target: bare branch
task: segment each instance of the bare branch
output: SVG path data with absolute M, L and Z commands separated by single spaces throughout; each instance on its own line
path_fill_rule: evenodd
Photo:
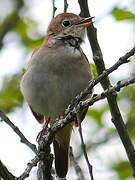
M 15 176 L 13 176 L 3 164 L 0 160 L 0 180 L 2 178 L 4 180 L 15 180 Z
M 95 94 L 90 98 L 85 101 L 80 102 L 80 105 L 84 108 L 90 106 L 91 106 L 96 102 L 102 99 L 104 99 L 109 96 L 109 95 L 120 91 L 120 89 L 131 84 L 135 83 L 135 78 L 133 78 L 131 79 L 122 81 L 118 81 L 116 85 L 112 87 L 111 87 L 100 94 L 99 95 Z
M 0 115 L 1 119 L 9 125 L 13 130 L 20 138 L 22 143 L 26 144 L 33 152 L 37 154 L 37 149 L 35 144 L 30 143 L 27 139 L 19 129 L 17 126 L 15 126 L 5 114 L 5 113 L 0 110 Z
M 29 177 L 30 171 L 31 171 L 33 167 L 37 166 L 37 164 L 40 160 L 39 156 L 36 156 L 31 160 L 32 161 L 27 164 L 27 167 L 21 176 L 15 179 L 16 180 L 23 180 L 28 177 Z
M 55 6 L 55 0 L 52 0 L 53 11 L 52 18 L 56 17 L 55 16 L 55 13 L 57 9 Z
M 68 5 L 67 0 L 64 0 L 64 12 L 67 12 Z
M 87 152 L 89 151 L 93 152 L 91 151 L 95 151 L 95 149 L 101 145 L 102 145 L 108 142 L 108 141 L 113 139 L 114 138 L 115 138 L 114 134 L 116 133 L 114 131 L 113 133 L 109 131 L 106 133 L 105 134 L 103 138 L 102 136 L 100 140 L 100 137 L 98 141 L 93 141 L 93 139 L 89 142 L 87 142 L 86 147 Z M 77 148 L 81 151 L 76 158 L 77 162 L 82 156 L 82 152 L 81 147 Z
M 79 132 L 81 140 L 81 144 L 84 156 L 86 160 L 88 167 L 89 173 L 91 180 L 94 180 L 93 173 L 92 169 L 93 169 L 92 165 L 90 164 L 86 150 L 86 148 L 83 137 L 82 130 L 81 122 L 79 106 L 78 107 L 76 106 L 75 110 L 76 108 L 76 114 L 79 130 Z
M 53 154 L 51 154 L 50 147 L 50 145 L 47 145 L 47 147 L 44 143 L 44 139 L 43 141 L 44 136 L 46 136 L 46 133 L 47 135 L 49 129 L 46 126 L 45 130 L 46 130 L 43 137 L 41 134 L 41 139 L 39 138 L 38 144 L 39 142 L 38 150 L 41 159 L 38 166 L 38 173 L 37 171 L 38 180 L 53 180 L 52 171 L 50 170 L 52 170 Z

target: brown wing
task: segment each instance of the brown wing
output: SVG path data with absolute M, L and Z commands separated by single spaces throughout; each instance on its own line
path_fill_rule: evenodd
M 82 49 L 80 47 L 80 51 L 82 56 L 88 63 L 89 64 L 88 58 L 87 57 L 84 53 Z
M 29 106 L 32 112 L 32 113 L 38 122 L 42 124 L 44 121 L 44 115 L 37 113 L 34 111 L 33 110 L 31 106 Z
M 29 106 L 32 112 L 32 113 L 38 122 L 42 124 L 44 121 L 44 115 L 38 113 L 33 110 L 31 106 Z M 40 47 L 37 47 L 39 48 L 36 48 L 33 52 L 31 58 L 35 53 Z

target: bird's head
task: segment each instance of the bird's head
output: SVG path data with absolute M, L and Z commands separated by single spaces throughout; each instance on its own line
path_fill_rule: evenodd
M 90 26 L 93 23 L 92 20 L 93 17 L 83 18 L 79 16 L 72 13 L 63 13 L 58 15 L 51 21 L 51 22 L 48 28 L 47 33 L 47 39 L 54 38 L 52 39 L 57 39 L 64 38 L 68 36 L 68 37 L 79 38 L 81 42 L 82 40 L 83 42 L 85 32 L 85 28 Z

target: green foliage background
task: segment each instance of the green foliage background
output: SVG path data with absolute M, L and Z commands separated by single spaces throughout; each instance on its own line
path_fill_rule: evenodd
M 38 33 L 38 23 L 32 17 L 26 18 L 23 17 L 20 12 L 23 9 L 25 9 L 25 4 L 23 0 L 12 0 L 13 6 L 12 11 L 0 20 L 0 50 L 4 49 L 4 39 L 9 32 L 15 32 L 19 37 L 19 42 L 26 50 L 26 54 L 32 51 L 42 43 L 43 39 L 43 35 Z M 16 108 L 21 108 L 23 104 L 24 100 L 19 87 L 21 77 L 23 73 L 23 66 L 21 72 L 16 73 L 16 72 L 12 75 L 6 75 L 3 77 L 0 89 L 0 109 L 6 113 L 10 113 L 15 112 Z M 109 111 L 108 106 L 105 101 L 103 106 L 99 108 L 94 107 L 89 109 L 87 116 L 90 117 L 97 128 L 96 128 L 93 136 L 99 135 L 101 131 L 105 130 L 106 134 L 105 133 L 102 139 L 95 143 L 93 147 L 88 144 L 87 145 L 88 152 L 94 148 L 98 148 L 100 146 L 109 142 L 113 138 L 118 138 L 118 136 L 115 129 L 107 127 L 103 120 L 104 115 Z M 135 86 L 131 86 L 123 89 L 119 94 L 118 100 L 119 102 L 125 100 L 129 104 L 130 108 L 129 112 L 127 112 L 126 119 L 126 125 L 128 129 L 131 138 L 134 143 L 135 141 Z M 117 180 L 128 180 L 132 179 L 132 171 L 128 161 L 121 159 L 116 160 L 112 161 L 109 165 L 108 169 L 115 171 Z M 131 21 L 131 23 L 135 23 L 135 15 L 127 6 L 123 9 L 119 8 L 119 6 L 115 6 L 109 13 L 115 18 L 118 24 L 120 22 Z M 32 31 L 36 32 L 36 38 L 32 38 L 28 32 L 32 32 Z M 93 73 L 95 77 L 97 76 L 96 69 L 94 64 L 92 64 Z M 79 158 L 82 156 L 81 151 L 78 157 Z M 133 6 L 130 3 L 129 6 Z M 110 119 L 107 120 L 110 121 Z

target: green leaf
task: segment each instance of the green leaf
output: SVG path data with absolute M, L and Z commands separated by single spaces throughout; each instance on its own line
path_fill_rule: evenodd
M 115 18 L 117 21 L 130 20 L 135 20 L 135 14 L 134 14 L 131 12 L 125 9 L 122 9 L 115 7 L 112 12 L 112 14 Z
M 2 88 L 0 94 L 0 109 L 4 111 L 5 113 L 9 113 L 9 112 L 13 111 L 14 108 L 22 105 L 23 101 L 23 97 L 21 92 L 20 91 L 20 83 L 21 75 L 16 74 L 16 75 L 11 76 L 13 77 L 6 76 L 3 81 Z
M 116 173 L 117 171 L 117 173 L 119 180 L 125 180 L 131 177 L 132 177 L 132 169 L 129 163 L 130 162 L 124 161 L 120 161 L 116 163 L 115 162 L 112 166 L 112 168 Z
M 23 74 L 25 74 L 26 70 L 24 67 L 22 70 Z
M 95 79 L 97 76 L 98 76 L 95 64 L 91 63 L 90 64 L 92 68 L 92 72 Z

